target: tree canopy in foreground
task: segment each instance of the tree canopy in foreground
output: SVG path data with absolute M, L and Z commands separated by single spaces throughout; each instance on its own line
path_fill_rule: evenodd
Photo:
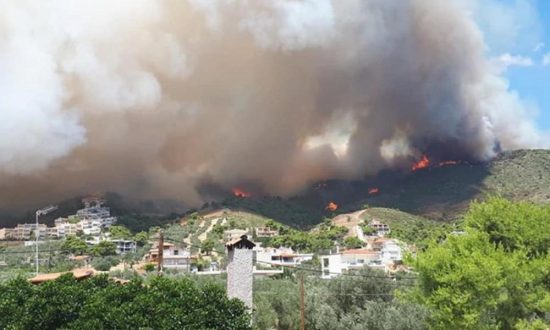
M 245 307 L 240 301 L 227 298 L 225 291 L 222 287 L 211 284 L 198 285 L 188 278 L 174 280 L 163 278 L 154 278 L 150 284 L 145 285 L 138 279 L 124 285 L 118 284 L 102 276 L 80 281 L 74 279 L 69 275 L 61 277 L 57 280 L 36 285 L 32 285 L 23 279 L 17 279 L 0 285 L 0 328 L 5 329 L 187 329 L 250 329 L 250 319 Z
M 501 198 L 491 198 L 486 202 L 473 204 L 465 218 L 465 233 L 461 235 L 450 235 L 444 242 L 432 244 L 425 252 L 420 254 L 415 262 L 415 267 L 419 274 L 419 285 L 413 295 L 413 300 L 426 306 L 430 312 L 430 325 L 436 329 L 548 329 L 550 325 L 550 223 L 550 207 L 524 203 L 511 202 Z

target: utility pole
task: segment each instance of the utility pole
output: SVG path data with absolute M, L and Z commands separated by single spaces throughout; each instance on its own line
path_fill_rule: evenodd
M 303 272 L 300 277 L 300 311 L 301 321 L 301 325 L 300 329 L 303 330 L 305 330 L 305 311 L 304 294 L 305 296 L 304 287 L 304 278 Z
M 41 210 L 37 210 L 35 214 L 36 225 L 34 233 L 35 233 L 35 260 L 36 272 L 36 276 L 38 276 L 39 272 L 39 256 L 38 243 L 39 233 L 38 228 L 39 224 L 38 219 L 40 214 L 42 213 Z
M 50 272 L 51 266 L 51 261 L 52 257 L 51 246 L 49 240 L 48 241 L 48 255 L 49 253 L 48 260 L 48 272 Z
M 159 232 L 158 252 L 158 261 L 157 272 L 160 274 L 162 274 L 163 268 L 163 257 L 164 241 L 164 237 L 163 232 L 161 229 Z
M 51 205 L 44 208 L 37 210 L 35 214 L 36 225 L 34 233 L 35 233 L 35 257 L 36 275 L 38 275 L 39 271 L 39 266 L 38 241 L 40 233 L 39 228 L 39 224 L 38 220 L 40 215 L 45 215 L 56 210 L 57 210 L 57 206 L 56 206 Z

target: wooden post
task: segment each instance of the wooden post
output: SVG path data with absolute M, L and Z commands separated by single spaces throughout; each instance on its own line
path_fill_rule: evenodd
M 160 274 L 162 274 L 163 268 L 163 259 L 164 239 L 163 232 L 161 229 L 159 232 L 158 252 L 158 256 L 157 261 L 158 259 L 157 272 Z
M 300 306 L 301 326 L 301 330 L 305 330 L 305 309 L 304 294 L 305 296 L 304 287 L 304 283 L 303 274 L 301 274 L 300 281 Z

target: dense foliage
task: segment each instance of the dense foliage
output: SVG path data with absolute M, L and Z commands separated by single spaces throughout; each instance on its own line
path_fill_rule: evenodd
M 307 232 L 296 230 L 273 222 L 269 222 L 269 227 L 279 230 L 279 236 L 264 240 L 264 246 L 289 247 L 297 251 L 317 253 L 321 251 L 326 251 L 334 248 L 334 243 L 336 242 L 343 243 L 343 238 L 348 231 L 345 227 L 335 226 L 329 220 L 319 226 L 318 230 Z
M 423 253 L 419 255 L 414 265 L 419 274 L 419 286 L 413 296 L 413 300 L 426 306 L 431 312 L 430 323 L 434 329 L 546 329 L 550 326 L 550 207 L 533 205 L 528 203 L 515 203 L 499 198 L 492 198 L 487 202 L 474 204 L 465 218 L 465 235 L 450 235 L 442 244 L 433 244 Z
M 367 208 L 363 215 L 365 222 L 361 227 L 365 233 L 372 232 L 372 228 L 368 224 L 375 219 L 389 225 L 391 229 L 389 236 L 410 244 L 414 244 L 421 248 L 425 247 L 431 240 L 444 238 L 446 234 L 454 230 L 458 229 L 458 224 L 432 220 L 393 209 L 375 207 L 373 208 Z
M 98 256 L 111 256 L 116 254 L 116 244 L 110 241 L 105 240 L 100 242 L 94 246 L 90 249 L 93 255 Z
M 61 250 L 65 253 L 68 254 L 81 255 L 87 253 L 88 249 L 88 246 L 84 240 L 75 236 L 68 236 L 65 240 L 61 246 Z
M 111 236 L 111 238 L 116 239 L 131 239 L 133 235 L 132 234 L 130 230 L 123 225 L 113 225 L 109 227 L 109 232 Z
M 104 257 L 97 257 L 93 259 L 91 264 L 96 270 L 101 271 L 108 271 L 114 266 L 118 265 L 120 261 L 119 259 L 113 256 L 108 256 Z
M 316 224 L 320 223 L 327 214 L 323 206 L 319 205 L 317 201 L 313 203 L 309 201 L 307 196 L 297 197 L 286 199 L 279 197 L 273 197 L 266 196 L 262 197 L 242 198 L 236 197 L 228 198 L 222 202 L 222 206 L 237 209 L 242 209 L 274 219 L 283 224 L 297 228 L 306 229 L 311 227 Z
M 76 282 L 71 276 L 63 276 L 57 280 L 33 286 L 21 278 L 0 285 L 0 328 L 5 329 L 179 329 L 250 329 L 249 315 L 241 301 L 228 299 L 223 288 L 212 284 L 207 284 L 200 286 L 188 279 L 171 280 L 156 277 L 147 286 L 137 279 L 125 285 L 115 283 L 102 276 Z
M 396 289 L 402 287 L 401 282 L 396 282 L 385 277 L 383 272 L 366 268 L 350 276 L 343 276 L 330 280 L 322 280 L 310 274 L 304 274 L 305 290 L 305 307 L 306 329 L 319 330 L 357 330 L 370 329 L 405 330 L 425 329 L 427 313 L 423 307 L 415 304 L 398 302 L 393 295 Z M 257 281 L 254 299 L 255 307 L 255 326 L 259 329 L 299 329 L 300 321 L 299 282 L 297 278 L 291 276 L 283 279 L 269 279 Z

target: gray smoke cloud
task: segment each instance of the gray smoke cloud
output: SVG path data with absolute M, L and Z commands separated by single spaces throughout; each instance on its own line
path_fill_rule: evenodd
M 0 19 L 0 208 L 19 207 L 95 191 L 117 191 L 135 196 L 180 198 L 191 205 L 201 203 L 200 186 L 210 183 L 227 190 L 236 185 L 268 194 L 293 194 L 314 181 L 332 178 L 359 178 L 385 168 L 410 166 L 412 160 L 427 152 L 439 158 L 487 160 L 500 148 L 544 147 L 545 137 L 537 129 L 530 111 L 509 88 L 500 71 L 486 56 L 486 46 L 467 1 L 453 0 L 289 0 L 267 1 L 227 0 L 117 0 L 71 1 L 3 0 Z

